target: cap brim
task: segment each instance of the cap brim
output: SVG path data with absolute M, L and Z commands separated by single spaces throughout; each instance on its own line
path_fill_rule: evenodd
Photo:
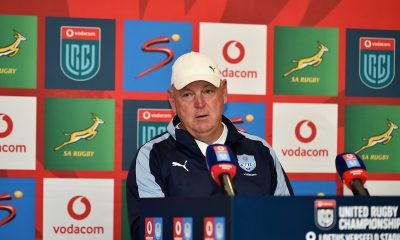
M 176 89 L 179 90 L 183 88 L 189 84 L 196 81 L 206 81 L 212 84 L 216 87 L 219 87 L 220 85 L 220 81 L 223 79 L 213 75 L 191 75 L 193 76 L 183 77 L 185 78 L 175 79 L 175 80 L 173 84 Z

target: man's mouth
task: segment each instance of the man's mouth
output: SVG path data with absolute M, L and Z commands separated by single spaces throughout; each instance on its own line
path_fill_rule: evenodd
M 202 115 L 200 115 L 196 116 L 196 119 L 206 118 L 208 115 L 206 114 Z

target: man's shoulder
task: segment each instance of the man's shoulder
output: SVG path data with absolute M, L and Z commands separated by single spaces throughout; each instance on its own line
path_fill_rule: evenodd
M 267 143 L 265 139 L 259 136 L 251 134 L 247 132 L 242 131 L 238 131 L 240 134 L 244 136 L 243 141 L 252 142 L 262 143 L 264 146 L 270 148 L 271 146 Z
M 172 141 L 171 137 L 172 138 L 171 134 L 168 132 L 164 132 L 154 137 L 139 148 L 139 151 L 149 151 L 153 149 L 158 146 L 162 145 L 167 144 Z

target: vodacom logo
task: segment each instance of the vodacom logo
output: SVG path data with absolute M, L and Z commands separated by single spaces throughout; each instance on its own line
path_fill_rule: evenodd
M 67 209 L 70 216 L 75 219 L 77 220 L 81 220 L 84 219 L 90 214 L 91 210 L 91 205 L 89 201 L 86 197 L 78 195 L 69 200 Z M 76 202 L 79 198 L 81 200 L 79 201 L 83 204 L 84 208 L 82 212 L 83 213 L 76 213 L 74 206 Z
M 232 64 L 236 64 L 240 62 L 241 62 L 245 55 L 245 49 L 242 43 L 238 42 L 240 41 L 231 40 L 226 43 L 223 48 L 223 53 L 224 59 L 228 62 Z M 237 53 L 237 52 L 239 53 L 234 55 L 236 56 L 231 56 L 234 54 L 232 53 Z M 235 47 L 235 49 L 231 49 L 234 47 Z
M 313 141 L 316 136 L 317 132 L 316 126 L 315 125 L 312 121 L 308 120 L 303 120 L 299 122 L 298 122 L 295 129 L 295 134 L 297 138 L 300 142 L 307 143 Z M 308 127 L 310 131 L 310 133 L 308 136 L 304 136 L 305 129 L 304 125 Z
M 4 122 L 5 122 L 5 128 L 1 127 L 4 124 L 2 123 L 0 123 L 0 138 L 4 138 L 6 137 L 12 132 L 13 128 L 13 124 L 12 120 L 8 115 L 1 113 L 0 114 L 0 119 Z

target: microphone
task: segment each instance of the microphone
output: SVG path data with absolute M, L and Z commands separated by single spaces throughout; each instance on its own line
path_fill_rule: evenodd
M 236 196 L 236 190 L 232 182 L 232 181 L 236 174 L 236 165 L 232 161 L 235 157 L 231 150 L 226 145 L 218 144 L 212 144 L 207 147 L 206 152 L 206 157 L 207 165 L 213 179 L 218 185 L 222 185 L 225 192 L 228 196 Z
M 364 184 L 367 179 L 367 175 L 366 168 L 363 162 L 356 154 L 352 153 L 343 153 L 338 155 L 337 156 L 335 162 L 336 167 L 338 174 L 340 178 L 347 187 L 352 190 L 354 196 L 370 196 L 368 190 L 364 188 Z

